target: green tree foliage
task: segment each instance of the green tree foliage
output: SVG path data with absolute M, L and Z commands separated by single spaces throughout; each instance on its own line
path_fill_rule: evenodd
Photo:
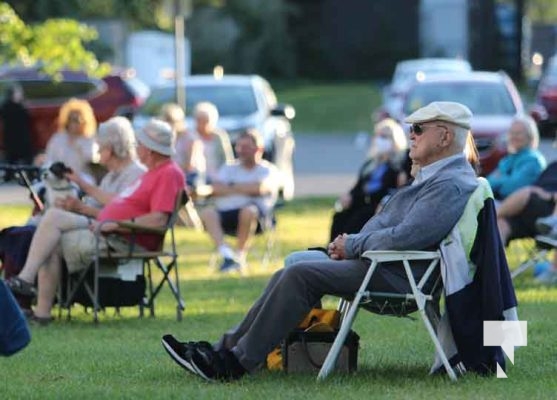
M 85 49 L 84 44 L 98 38 L 96 30 L 71 19 L 49 19 L 42 23 L 31 25 L 25 24 L 7 3 L 0 2 L 0 64 L 31 66 L 39 66 L 42 71 L 55 76 L 59 70 L 65 68 L 84 71 L 91 75 L 101 76 L 107 73 L 110 68 L 108 64 L 100 64 L 93 53 Z
M 526 10 L 527 14 L 530 18 L 532 22 L 550 24 L 557 24 L 557 1 L 553 0 L 525 0 Z
M 291 37 L 288 31 L 288 19 L 295 7 L 282 0 L 236 0 L 222 3 L 216 2 L 207 2 L 203 5 L 196 4 L 193 14 L 187 23 L 186 29 L 192 45 L 192 70 L 196 73 L 210 72 L 215 64 L 220 64 L 230 73 L 257 73 L 269 76 L 292 77 L 296 71 L 296 58 Z

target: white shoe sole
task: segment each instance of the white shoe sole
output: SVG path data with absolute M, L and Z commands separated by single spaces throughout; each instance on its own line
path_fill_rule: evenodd
M 173 348 L 167 343 L 163 339 L 161 342 L 163 346 L 172 359 L 179 365 L 186 369 L 187 371 L 200 377 L 205 380 L 210 382 L 214 382 L 214 380 L 206 376 L 200 369 L 196 367 L 194 363 L 189 361 L 185 359 L 175 352 Z
M 178 364 L 184 368 L 189 372 L 194 374 L 198 374 L 197 369 L 189 362 L 183 358 L 174 351 L 172 347 L 163 340 L 162 339 L 162 344 L 165 349 L 172 359 Z

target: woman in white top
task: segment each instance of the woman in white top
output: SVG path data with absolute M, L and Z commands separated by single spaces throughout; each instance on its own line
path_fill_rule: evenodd
M 214 181 L 221 166 L 234 161 L 234 155 L 229 137 L 226 131 L 217 128 L 217 124 L 219 116 L 217 108 L 211 102 L 200 102 L 195 107 L 193 113 L 196 125 L 194 135 L 202 141 L 206 164 L 205 182 L 210 183 Z

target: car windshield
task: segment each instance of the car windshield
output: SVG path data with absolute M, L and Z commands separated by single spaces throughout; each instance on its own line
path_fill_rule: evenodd
M 186 85 L 186 106 L 187 114 L 190 115 L 195 105 L 202 101 L 208 101 L 215 104 L 219 112 L 220 116 L 244 116 L 257 112 L 257 106 L 255 96 L 251 86 L 225 85 L 216 86 L 212 85 L 201 86 L 201 85 L 190 86 Z M 149 97 L 139 112 L 141 114 L 146 114 L 150 116 L 154 116 L 158 115 L 161 107 L 164 103 L 175 101 L 175 87 L 162 88 L 154 89 Z
M 404 113 L 408 115 L 433 101 L 449 101 L 458 102 L 464 104 L 470 108 L 474 115 L 514 115 L 517 111 L 510 94 L 504 84 L 492 82 L 442 82 L 440 83 L 434 83 L 418 85 L 411 90 L 406 99 L 404 109 Z
M 94 91 L 99 90 L 95 82 L 83 81 L 64 81 L 58 82 L 50 80 L 23 80 L 15 81 L 10 80 L 8 81 L 0 81 L 0 91 L 5 92 L 6 88 L 11 87 L 16 81 L 22 87 L 26 100 L 30 102 L 35 102 L 48 101 L 52 99 L 65 99 L 71 97 L 86 97 L 92 94 Z
M 445 62 L 441 63 L 435 62 L 427 63 L 404 66 L 396 69 L 395 74 L 392 80 L 394 84 L 402 84 L 416 79 L 418 73 L 422 73 L 426 76 L 432 74 L 459 72 L 465 72 L 470 71 L 469 63 L 461 62 Z

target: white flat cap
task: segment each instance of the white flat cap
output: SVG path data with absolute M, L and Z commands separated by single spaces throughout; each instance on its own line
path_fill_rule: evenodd
M 433 102 L 417 110 L 407 117 L 405 118 L 404 122 L 409 123 L 418 123 L 437 120 L 440 121 L 445 121 L 469 129 L 470 127 L 470 120 L 472 116 L 472 113 L 469 108 L 462 104 L 454 102 L 439 101 L 437 102 Z

